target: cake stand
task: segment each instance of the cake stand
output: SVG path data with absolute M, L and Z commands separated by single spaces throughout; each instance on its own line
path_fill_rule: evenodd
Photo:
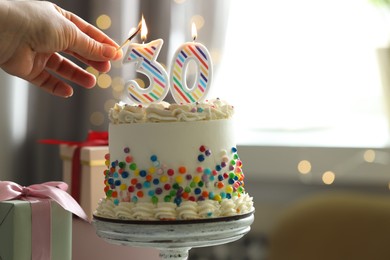
M 189 220 L 161 221 L 146 221 L 110 219 L 94 216 L 93 223 L 98 236 L 113 244 L 137 247 L 144 247 L 155 248 L 160 251 L 159 255 L 161 259 L 169 259 L 173 260 L 188 259 L 189 250 L 194 247 L 202 247 L 218 245 L 236 241 L 250 231 L 250 226 L 254 220 L 254 212 L 250 212 L 242 215 L 209 219 Z

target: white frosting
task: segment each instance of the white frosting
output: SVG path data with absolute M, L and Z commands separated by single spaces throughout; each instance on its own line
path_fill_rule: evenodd
M 108 218 L 113 218 L 133 220 L 180 220 L 203 219 L 239 215 L 249 213 L 254 210 L 252 198 L 246 193 L 232 199 L 224 199 L 220 202 L 211 200 L 199 201 L 200 202 L 187 201 L 183 202 L 178 208 L 175 203 L 164 202 L 156 204 L 144 202 L 136 203 L 122 202 L 116 207 L 111 199 L 102 199 L 99 203 L 98 207 L 95 213 L 98 216 Z
M 109 118 L 111 123 L 118 124 L 130 123 L 153 122 L 168 122 L 187 121 L 185 122 L 206 120 L 229 119 L 233 114 L 234 110 L 232 106 L 223 101 L 216 99 L 205 103 L 193 104 L 169 104 L 165 102 L 161 102 L 157 104 L 152 104 L 146 107 L 131 105 L 122 105 L 116 104 L 109 112 Z

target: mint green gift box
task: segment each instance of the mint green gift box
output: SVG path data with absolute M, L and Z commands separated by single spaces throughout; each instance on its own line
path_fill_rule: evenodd
M 32 217 L 30 202 L 19 200 L 11 200 L 0 202 L 0 260 L 31 260 L 32 242 L 31 221 Z M 51 202 L 51 260 L 71 260 L 72 234 L 72 214 L 64 209 L 54 201 Z

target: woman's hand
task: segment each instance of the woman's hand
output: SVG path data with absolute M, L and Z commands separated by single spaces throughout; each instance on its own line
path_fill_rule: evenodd
M 39 87 L 57 96 L 68 97 L 73 94 L 73 89 L 65 80 L 75 83 L 86 88 L 92 88 L 96 83 L 95 77 L 91 74 L 60 54 L 60 52 L 69 54 L 77 58 L 84 63 L 102 72 L 107 72 L 110 68 L 110 60 L 116 60 L 121 58 L 123 52 L 117 51 L 118 45 L 106 35 L 95 27 L 74 14 L 64 10 L 52 3 L 41 1 L 8 1 L 0 0 L 0 67 L 8 73 L 26 80 Z

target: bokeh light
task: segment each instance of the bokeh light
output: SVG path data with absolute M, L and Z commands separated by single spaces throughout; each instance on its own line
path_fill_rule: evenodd
M 96 23 L 97 27 L 103 30 L 105 30 L 111 27 L 111 19 L 108 15 L 104 14 L 100 15 L 96 20 Z
M 100 88 L 107 88 L 111 86 L 112 80 L 111 76 L 107 74 L 103 74 L 99 75 L 97 79 L 97 83 Z

